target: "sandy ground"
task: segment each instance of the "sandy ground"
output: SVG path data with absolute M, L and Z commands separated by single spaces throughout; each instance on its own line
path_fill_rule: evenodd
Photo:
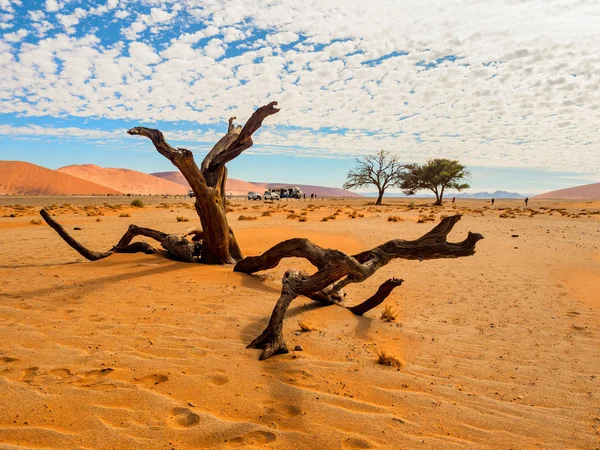
M 275 448 L 290 449 L 384 448 L 463 449 L 597 449 L 600 442 L 600 202 L 533 202 L 527 212 L 519 201 L 498 201 L 494 210 L 484 201 L 458 201 L 463 217 L 449 238 L 461 241 L 469 230 L 485 235 L 473 257 L 449 260 L 391 262 L 365 283 L 348 287 L 348 304 L 368 298 L 384 280 L 396 275 L 406 281 L 380 307 L 359 318 L 339 306 L 320 307 L 301 297 L 289 309 L 284 330 L 289 349 L 300 344 L 304 350 L 258 362 L 259 351 L 244 348 L 262 330 L 279 295 L 281 274 L 289 267 L 311 268 L 303 260 L 289 259 L 275 269 L 253 276 L 231 272 L 231 268 L 176 263 L 155 255 L 114 255 L 98 262 L 86 262 L 44 224 L 35 226 L 35 205 L 54 205 L 56 217 L 80 240 L 96 250 L 109 249 L 132 223 L 174 233 L 198 225 L 190 201 L 147 199 L 147 208 L 106 207 L 107 199 L 29 198 L 0 197 L 0 448 L 115 449 Z M 365 206 L 365 200 L 321 201 L 307 211 L 308 202 L 289 202 L 285 208 L 234 199 L 229 218 L 246 255 L 258 254 L 284 238 L 304 236 L 319 244 L 353 253 L 395 238 L 416 238 L 428 231 L 450 207 L 433 212 L 429 207 L 407 208 L 408 200 L 394 200 L 382 207 Z M 404 363 L 400 369 L 377 364 L 377 351 L 384 350 Z M 384 306 L 392 306 L 398 314 L 392 323 L 379 319 Z M 417 223 L 418 217 L 433 214 L 434 222 Z M 288 217 L 306 212 L 307 222 Z M 315 330 L 300 333 L 299 321 Z M 237 220 L 242 215 L 258 216 L 258 220 Z M 339 210 L 336 220 L 320 221 Z M 390 214 L 405 219 L 390 223 Z M 177 222 L 177 216 L 190 218 L 190 222 Z

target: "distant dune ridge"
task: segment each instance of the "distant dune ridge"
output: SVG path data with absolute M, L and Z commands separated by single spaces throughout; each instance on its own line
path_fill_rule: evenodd
M 149 195 L 158 194 L 165 194 L 176 195 L 187 194 L 188 189 L 181 185 L 165 179 L 160 178 L 144 173 L 132 170 L 120 168 L 104 168 L 91 164 L 75 165 L 65 166 L 57 169 L 58 172 L 68 174 L 115 190 L 125 194 Z
M 600 200 L 600 183 L 589 184 L 575 187 L 557 190 L 535 196 L 534 198 L 559 199 L 581 199 Z
M 124 168 L 104 168 L 93 164 L 69 165 L 53 170 L 25 162 L 9 161 L 0 161 L 0 194 L 62 195 L 72 195 L 77 194 L 88 195 L 124 194 L 147 195 L 184 195 L 188 193 L 189 185 L 181 173 L 177 171 L 163 172 L 148 174 Z M 266 190 L 281 187 L 298 187 L 308 196 L 315 194 L 319 197 L 363 197 L 363 195 L 338 188 L 298 184 L 278 183 L 250 182 L 228 178 L 226 188 L 227 195 L 245 195 L 251 191 L 262 193 Z
M 9 194 L 14 195 L 18 194 L 39 195 L 96 195 L 119 194 L 117 190 L 79 178 L 66 173 L 59 172 L 26 162 L 16 161 L 0 161 L 0 194 Z

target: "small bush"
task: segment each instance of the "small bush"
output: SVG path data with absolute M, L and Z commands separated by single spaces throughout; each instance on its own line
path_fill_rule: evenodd
M 387 220 L 389 221 L 387 222 L 394 222 L 405 221 L 403 220 L 405 219 L 400 216 L 394 216 L 390 215 Z
M 142 200 L 140 199 L 135 199 L 131 202 L 130 206 L 138 208 L 144 208 L 145 206 Z
M 398 312 L 394 310 L 391 306 L 386 306 L 384 310 L 381 315 L 381 319 L 384 321 L 389 322 L 393 322 L 396 318 L 398 314 Z
M 189 220 L 189 219 L 183 216 L 177 216 L 176 218 L 177 222 L 188 222 Z
M 128 213 L 122 213 L 118 216 L 121 217 L 130 217 L 132 216 Z
M 240 215 L 238 218 L 238 220 L 257 220 L 257 218 L 256 216 L 252 216 Z
M 399 368 L 397 369 L 399 370 L 402 366 L 402 362 L 393 356 L 388 354 L 383 350 L 379 350 L 378 353 L 378 360 L 377 362 L 382 365 Z
M 306 216 L 302 216 L 297 220 L 300 222 L 307 222 L 308 218 Z
M 295 219 L 301 217 L 294 213 L 290 213 L 292 214 L 288 214 L 286 218 L 289 219 Z
M 103 220 L 99 217 L 97 217 L 96 220 L 96 222 L 100 222 Z
M 413 201 L 409 202 L 408 207 L 410 209 L 414 209 L 415 207 L 415 203 L 416 202 Z
M 41 225 L 42 221 L 39 219 L 32 219 L 30 222 L 31 224 L 36 225 Z
M 264 217 L 268 217 L 272 216 L 272 215 L 270 211 L 264 211 L 263 213 L 262 211 L 262 216 Z

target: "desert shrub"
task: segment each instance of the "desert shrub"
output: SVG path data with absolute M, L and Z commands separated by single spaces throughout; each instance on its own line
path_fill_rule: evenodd
M 380 317 L 383 321 L 390 322 L 394 321 L 396 318 L 398 314 L 398 312 L 394 310 L 391 306 L 386 306 Z
M 404 218 L 400 216 L 396 216 L 390 215 L 387 220 L 389 222 L 395 222 L 404 221 Z
M 177 222 L 188 222 L 189 220 L 189 219 L 183 216 L 177 216 L 176 218 Z
M 297 220 L 300 222 L 307 222 L 308 218 L 306 216 L 302 216 Z
M 415 203 L 416 202 L 413 201 L 409 202 L 409 203 L 407 207 L 410 209 L 414 209 L 415 207 Z
M 257 220 L 257 218 L 256 216 L 252 216 L 240 215 L 238 218 L 238 220 Z
M 288 214 L 286 218 L 289 219 L 295 219 L 301 217 L 294 213 L 290 213 L 292 214 Z
M 103 220 L 99 217 L 97 217 L 96 220 L 96 222 L 100 222 Z
M 145 206 L 142 200 L 140 199 L 135 199 L 131 202 L 130 206 L 138 208 L 144 208 Z
M 122 213 L 118 216 L 121 217 L 130 217 L 132 216 L 128 213 Z
M 262 211 L 262 216 L 265 217 L 273 216 L 272 215 L 270 211 L 264 211 L 263 213 Z
M 31 224 L 36 225 L 41 225 L 42 223 L 43 222 L 39 219 L 32 219 L 30 222 Z
M 397 369 L 399 370 L 402 366 L 402 362 L 393 356 L 388 354 L 383 350 L 379 350 L 377 356 L 378 356 L 378 360 L 377 362 L 382 365 L 399 368 Z

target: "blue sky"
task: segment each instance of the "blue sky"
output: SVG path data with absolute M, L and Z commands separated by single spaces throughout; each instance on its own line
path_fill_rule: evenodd
M 433 157 L 448 157 L 465 163 L 472 172 L 472 191 L 506 190 L 529 194 L 600 181 L 600 75 L 600 31 L 600 12 L 592 2 L 532 1 L 497 1 L 492 9 L 486 0 L 344 1 L 315 2 L 295 0 L 245 2 L 233 0 L 227 2 L 146 0 L 140 1 L 0 0 L 0 159 L 23 160 L 53 168 L 71 164 L 92 163 L 109 167 L 125 167 L 146 172 L 173 170 L 171 164 L 155 152 L 147 140 L 126 136 L 125 130 L 138 124 L 162 129 L 171 143 L 195 150 L 199 159 L 225 131 L 227 118 L 236 115 L 240 124 L 260 105 L 277 100 L 282 112 L 269 118 L 255 137 L 255 146 L 230 165 L 230 176 L 241 179 L 341 186 L 356 157 L 385 148 L 407 162 L 422 162 Z

